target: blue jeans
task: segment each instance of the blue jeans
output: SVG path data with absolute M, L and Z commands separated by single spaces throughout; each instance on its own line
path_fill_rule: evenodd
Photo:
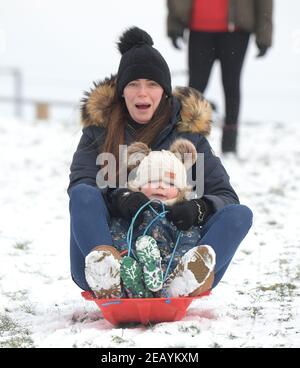
M 113 245 L 113 241 L 111 235 L 108 224 L 109 218 L 109 214 L 101 190 L 86 184 L 79 184 L 71 189 L 70 194 L 70 245 L 71 274 L 74 281 L 78 286 L 84 290 L 90 290 L 85 278 L 84 267 L 85 269 L 85 258 L 90 251 L 97 245 Z M 228 205 L 214 214 L 202 228 L 201 233 L 202 237 L 200 243 L 212 246 L 215 251 L 216 255 L 215 280 L 213 286 L 214 287 L 219 283 L 231 261 L 239 245 L 248 232 L 252 224 L 252 213 L 250 209 L 243 205 Z

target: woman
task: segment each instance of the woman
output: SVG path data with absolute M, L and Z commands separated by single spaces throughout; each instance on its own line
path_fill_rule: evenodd
M 264 56 L 271 45 L 272 37 L 272 16 L 273 0 L 168 0 L 168 34 L 175 48 L 179 48 L 178 40 L 183 37 L 184 29 L 189 29 L 190 33 L 188 46 L 189 60 L 189 85 L 203 93 L 206 89 L 213 64 L 216 60 L 220 61 L 222 73 L 222 80 L 225 98 L 225 117 L 222 138 L 222 152 L 236 152 L 237 148 L 238 122 L 240 103 L 240 77 L 251 32 L 255 35 L 255 39 L 258 50 L 258 57 Z
M 71 235 L 70 253 L 72 278 L 79 287 L 85 290 L 95 289 L 104 285 L 89 285 L 85 276 L 85 260 L 91 253 L 105 249 L 104 255 L 116 266 L 121 256 L 115 249 L 109 228 L 110 216 L 106 202 L 112 192 L 119 197 L 120 216 L 130 221 L 136 213 L 148 200 L 144 193 L 132 192 L 125 188 L 112 189 L 98 188 L 100 167 L 98 157 L 99 153 L 111 153 L 119 161 L 119 146 L 137 141 L 145 143 L 153 150 L 168 149 L 173 141 L 178 138 L 185 138 L 192 142 L 199 153 L 204 154 L 204 181 L 203 196 L 198 199 L 187 200 L 173 205 L 168 217 L 179 230 L 185 230 L 194 225 L 201 226 L 201 241 L 196 245 L 209 244 L 216 252 L 216 260 L 214 286 L 218 284 L 225 272 L 238 246 L 247 233 L 252 224 L 252 212 L 245 206 L 239 205 L 238 197 L 229 182 L 229 178 L 219 159 L 214 154 L 205 136 L 209 133 L 211 112 L 209 105 L 196 90 L 188 88 L 179 88 L 172 94 L 170 70 L 162 55 L 154 48 L 152 38 L 145 32 L 135 27 L 126 31 L 121 37 L 118 45 L 122 56 L 117 75 L 98 84 L 87 95 L 83 102 L 82 113 L 83 133 L 71 165 L 70 184 L 68 190 L 70 199 Z M 107 287 L 119 293 L 120 285 L 113 276 L 108 280 L 108 271 L 91 269 L 92 274 L 102 272 L 102 283 L 108 283 Z M 119 181 L 121 173 L 117 171 Z

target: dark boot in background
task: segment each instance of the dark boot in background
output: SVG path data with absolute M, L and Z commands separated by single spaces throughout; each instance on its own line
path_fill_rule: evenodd
M 235 153 L 237 152 L 237 133 L 238 133 L 237 129 L 237 125 L 225 125 L 223 126 L 222 139 L 221 145 L 222 153 L 226 153 L 230 152 Z

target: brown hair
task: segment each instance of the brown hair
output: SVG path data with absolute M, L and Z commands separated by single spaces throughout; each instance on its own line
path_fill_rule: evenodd
M 101 150 L 103 152 L 112 153 L 116 159 L 117 167 L 118 169 L 119 151 L 119 146 L 125 144 L 125 130 L 127 122 L 129 119 L 129 115 L 124 98 L 120 101 L 115 100 L 110 112 L 110 120 L 107 125 L 105 141 Z M 171 99 L 164 93 L 160 102 L 151 120 L 146 124 L 144 129 L 137 133 L 136 140 L 145 143 L 150 147 L 163 129 L 168 123 L 170 121 L 172 109 Z

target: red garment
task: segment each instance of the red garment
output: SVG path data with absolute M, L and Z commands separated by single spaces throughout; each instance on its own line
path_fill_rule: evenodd
M 228 31 L 228 12 L 229 0 L 194 0 L 191 19 L 190 25 L 190 29 L 196 31 L 220 32 L 224 32 Z

